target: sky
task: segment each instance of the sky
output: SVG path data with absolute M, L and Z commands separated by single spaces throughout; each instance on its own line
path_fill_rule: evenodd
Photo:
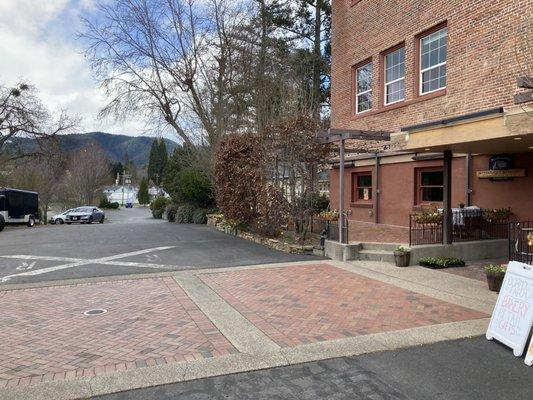
M 136 136 L 147 134 L 141 121 L 116 122 L 112 120 L 99 121 L 97 114 L 106 103 L 106 99 L 99 90 L 98 83 L 93 76 L 88 63 L 83 54 L 83 44 L 75 35 L 83 29 L 80 17 L 95 15 L 95 4 L 101 0 L 0 0 L 0 82 L 9 87 L 20 81 L 28 82 L 36 86 L 43 103 L 53 112 L 64 108 L 71 114 L 80 116 L 82 120 L 80 128 L 80 132 L 98 131 Z

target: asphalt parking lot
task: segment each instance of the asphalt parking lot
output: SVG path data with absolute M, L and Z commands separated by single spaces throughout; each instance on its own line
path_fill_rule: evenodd
M 50 225 L 33 228 L 19 227 L 9 227 L 0 233 L 0 284 L 11 284 L 94 277 L 136 274 L 168 271 L 311 260 L 317 257 L 286 254 L 218 231 L 204 225 L 170 223 L 152 218 L 149 209 L 139 207 L 106 212 L 106 223 L 87 225 Z

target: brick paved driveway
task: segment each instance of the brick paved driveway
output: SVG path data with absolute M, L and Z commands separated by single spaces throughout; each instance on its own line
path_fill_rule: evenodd
M 220 366 L 219 374 L 227 373 L 227 366 L 237 364 L 239 372 L 249 364 L 251 355 L 261 368 L 271 364 L 261 364 L 264 354 L 255 347 L 268 347 L 272 360 L 283 361 L 278 345 L 284 348 L 299 346 L 297 352 L 308 352 L 307 344 L 446 323 L 487 318 L 486 314 L 411 291 L 321 262 L 309 264 L 300 263 L 268 268 L 258 267 L 176 273 L 148 278 L 105 281 L 0 291 L 0 391 L 15 386 L 28 390 L 25 385 L 46 385 L 48 381 L 75 381 L 80 377 L 97 380 L 103 375 L 118 372 L 131 377 L 140 372 L 140 368 L 151 367 L 175 371 L 179 362 L 190 362 L 186 371 L 204 371 L 204 363 Z M 84 316 L 85 311 L 96 308 L 107 309 L 107 314 Z M 172 372 L 168 382 L 184 379 L 185 373 Z M 120 386 L 119 391 L 139 386 L 133 379 L 128 387 Z M 227 328 L 232 323 L 240 326 L 238 330 Z M 215 315 L 213 310 L 222 310 L 220 315 Z M 251 339 L 257 346 L 249 346 Z
M 486 318 L 486 314 L 448 303 L 334 267 L 327 264 L 318 265 L 229 272 L 203 275 L 202 279 L 224 299 L 272 339 L 281 346 L 294 346 L 308 343 L 411 328 L 457 321 Z
M 236 352 L 234 348 L 185 294 L 172 277 L 159 278 L 119 281 L 0 292 L 0 301 L 2 308 L 0 315 L 0 387 L 94 375 L 180 361 L 189 361 Z M 109 310 L 105 314 L 89 316 L 83 314 L 87 309 L 101 308 Z

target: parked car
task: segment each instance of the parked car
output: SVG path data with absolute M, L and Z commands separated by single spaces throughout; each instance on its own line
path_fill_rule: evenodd
M 83 206 L 70 211 L 67 213 L 65 222 L 66 224 L 77 223 L 89 223 L 96 222 L 103 223 L 105 218 L 104 212 L 100 209 L 96 207 L 92 206 Z
M 67 216 L 68 213 L 73 211 L 76 209 L 70 209 L 63 212 L 64 213 L 56 214 L 54 215 L 49 218 L 49 222 L 55 224 L 62 224 L 66 222 Z
M 25 224 L 29 227 L 33 227 L 38 220 L 39 216 L 38 205 L 38 193 L 29 191 L 10 188 L 0 188 L 0 230 L 1 232 L 6 224 Z

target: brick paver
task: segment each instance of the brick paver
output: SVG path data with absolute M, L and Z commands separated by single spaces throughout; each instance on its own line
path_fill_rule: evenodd
M 0 387 L 15 385 L 31 384 L 43 381 L 70 379 L 169 363 L 217 356 L 237 352 L 234 348 L 189 298 L 171 277 L 119 281 L 0 292 L 2 309 L 0 315 Z M 82 312 L 94 308 L 108 309 L 107 313 L 95 316 L 85 316 Z
M 308 343 L 443 323 L 488 317 L 488 315 L 400 288 L 325 264 L 217 273 L 202 275 L 203 281 L 213 288 L 218 294 L 273 340 L 281 346 L 293 346 Z

